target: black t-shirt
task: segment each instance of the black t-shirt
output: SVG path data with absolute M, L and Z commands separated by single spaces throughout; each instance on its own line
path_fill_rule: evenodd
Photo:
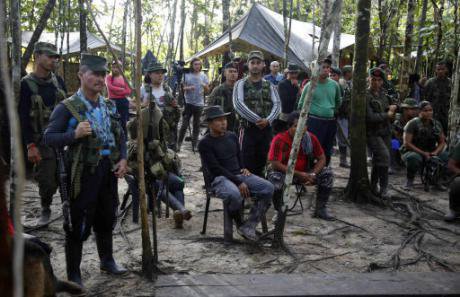
M 31 89 L 26 81 L 22 80 L 21 83 L 20 96 L 20 100 L 18 106 L 18 111 L 20 119 L 24 142 L 27 144 L 33 142 L 33 136 L 34 132 L 31 124 L 30 111 L 32 107 L 31 96 L 33 95 Z M 41 97 L 43 101 L 44 105 L 50 107 L 55 103 L 56 97 L 56 88 L 52 82 L 50 82 L 43 85 L 40 85 L 38 89 L 38 93 Z M 64 82 L 62 78 L 58 76 L 56 76 L 58 82 L 64 92 L 68 93 L 67 92 Z
M 281 112 L 289 114 L 295 110 L 295 105 L 297 101 L 297 97 L 299 92 L 299 87 L 292 84 L 290 80 L 286 79 L 283 79 L 278 85 L 278 92 L 280 97 L 281 103 Z
M 218 176 L 223 176 L 227 178 L 238 186 L 241 182 L 236 175 L 241 173 L 242 166 L 239 144 L 237 136 L 232 132 L 227 132 L 223 137 L 214 137 L 208 134 L 199 142 L 198 148 L 203 164 L 209 172 L 211 181 Z

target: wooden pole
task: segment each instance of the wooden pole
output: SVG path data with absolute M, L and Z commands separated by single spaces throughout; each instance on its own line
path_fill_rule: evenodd
M 0 65 L 7 111 L 10 126 L 12 161 L 11 167 L 14 174 L 11 178 L 11 186 L 15 188 L 11 192 L 10 200 L 13 204 L 13 214 L 10 212 L 13 216 L 15 231 L 14 236 L 13 269 L 14 297 L 23 297 L 23 268 L 24 240 L 22 235 L 21 210 L 22 203 L 21 198 L 24 186 L 25 176 L 25 165 L 23 157 L 22 140 L 17 111 L 17 99 L 19 99 L 21 71 L 21 51 L 20 8 L 20 4 L 18 0 L 10 0 L 10 12 L 12 43 L 12 81 L 10 78 L 8 59 L 6 32 L 4 30 L 6 21 L 4 13 L 0 13 L 0 44 L 4 45 L 0 47 Z M 5 1 L 0 1 L 0 12 L 5 11 Z
M 134 0 L 135 20 L 135 32 L 136 54 L 135 85 L 136 100 L 137 120 L 138 125 L 137 130 L 137 144 L 138 150 L 137 154 L 138 170 L 139 194 L 141 215 L 142 233 L 142 269 L 144 276 L 148 279 L 152 279 L 153 275 L 153 262 L 152 247 L 150 239 L 149 230 L 147 209 L 146 200 L 145 171 L 144 173 L 144 140 L 142 122 L 141 101 L 142 103 L 140 88 L 142 74 L 141 63 L 141 46 L 142 38 L 141 33 L 142 19 L 141 0 Z
M 455 72 L 453 78 L 453 85 L 451 93 L 450 109 L 449 120 L 449 133 L 448 137 L 449 143 L 449 151 L 453 151 L 454 146 L 460 141 L 460 47 L 458 50 Z

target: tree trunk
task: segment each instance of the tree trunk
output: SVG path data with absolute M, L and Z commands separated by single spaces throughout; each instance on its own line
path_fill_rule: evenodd
M 312 36 L 313 36 L 312 40 L 311 61 L 315 60 L 316 58 L 316 19 L 315 8 L 316 10 L 315 2 L 316 4 L 315 0 L 312 4 Z
M 453 151 L 454 146 L 460 141 L 460 48 L 458 49 L 457 58 L 455 72 L 453 76 L 453 85 L 451 93 L 450 109 L 449 116 L 449 151 Z
M 124 10 L 122 28 L 122 44 L 121 48 L 122 52 L 121 61 L 122 59 L 123 68 L 126 69 L 126 49 L 127 31 L 128 15 L 131 1 L 130 0 L 126 0 Z
M 433 65 L 437 63 L 439 60 L 440 53 L 440 49 L 442 41 L 443 32 L 442 25 L 442 21 L 444 8 L 444 4 L 445 0 L 441 0 L 439 6 L 439 8 L 436 2 L 437 1 L 432 0 L 434 11 L 434 19 L 437 25 L 436 42 L 434 53 L 434 56 Z
M 408 0 L 407 15 L 405 36 L 404 49 L 404 54 L 400 72 L 399 81 L 399 98 L 404 99 L 408 95 L 409 91 L 409 85 L 408 87 L 409 79 L 409 75 L 411 58 L 412 44 L 412 40 L 414 21 L 415 4 L 415 0 Z
M 370 22 L 371 0 L 359 0 L 357 5 L 354 58 L 353 73 L 354 71 L 351 108 L 351 125 L 354 129 L 350 129 L 351 135 L 351 167 L 349 181 L 344 195 L 350 200 L 360 203 L 368 203 L 372 198 L 369 182 L 367 169 L 366 132 L 366 99 L 367 77 L 368 46 L 369 42 Z
M 177 0 L 173 0 L 172 7 L 169 8 L 172 9 L 170 23 L 170 32 L 168 45 L 168 49 L 166 59 L 166 66 L 168 69 L 171 63 L 174 59 L 173 55 L 175 42 L 174 43 L 175 37 L 175 24 L 176 16 Z
M 312 77 L 300 115 L 297 126 L 300 127 L 305 127 L 312 100 L 313 93 L 317 85 L 318 78 L 321 70 L 321 66 L 319 62 L 320 61 L 327 57 L 329 43 L 333 28 L 332 16 L 338 9 L 336 1 L 331 8 L 333 12 L 324 19 L 323 18 L 324 29 L 321 33 L 322 37 L 319 46 L 319 50 L 318 61 L 313 66 Z M 292 143 L 284 185 L 285 190 L 283 197 L 283 201 L 286 201 L 283 207 L 284 214 L 290 206 L 294 203 L 295 188 L 292 184 L 294 173 L 295 163 L 296 163 L 301 141 L 303 134 L 303 129 L 297 129 Z
M 336 20 L 334 24 L 334 38 L 333 42 L 332 61 L 334 66 L 340 67 L 340 39 L 342 27 L 342 14 L 343 0 L 336 0 L 338 6 L 338 10 Z
M 284 50 L 283 52 L 284 66 L 285 68 L 287 64 L 288 54 L 288 25 L 287 6 L 287 1 L 289 0 L 282 0 L 282 10 L 283 22 L 284 42 Z
M 87 44 L 87 12 L 84 4 L 85 0 L 78 0 L 79 2 L 79 10 L 80 16 L 79 20 L 80 40 L 80 53 L 84 53 L 88 51 Z
M 112 38 L 113 32 L 113 23 L 115 14 L 115 10 L 117 6 L 117 0 L 114 0 L 113 3 L 113 5 L 111 17 L 109 28 L 109 35 L 108 40 L 110 44 Z
M 181 0 L 180 15 L 181 15 L 180 32 L 180 36 L 179 55 L 179 59 L 180 61 L 184 61 L 184 40 L 185 33 L 184 31 L 186 18 L 185 11 L 185 0 Z
M 278 13 L 280 9 L 279 4 L 279 0 L 274 0 L 273 3 L 273 7 L 274 11 Z
M 141 230 L 142 240 L 142 269 L 144 276 L 148 279 L 152 279 L 153 275 L 153 261 L 152 248 L 149 231 L 146 198 L 144 163 L 144 140 L 142 124 L 141 101 L 142 103 L 140 89 L 142 73 L 141 58 L 142 54 L 141 47 L 142 38 L 141 34 L 142 18 L 142 13 L 141 0 L 134 0 L 135 20 L 135 32 L 136 56 L 135 83 L 136 101 L 137 119 L 138 123 L 137 132 L 137 153 L 138 171 L 139 193 L 140 206 L 142 231 Z M 153 203 L 154 206 L 157 203 Z
M 14 296 L 23 296 L 23 268 L 24 242 L 22 232 L 23 231 L 21 219 L 22 194 L 25 180 L 25 167 L 21 133 L 17 110 L 17 104 L 19 97 L 20 90 L 21 66 L 21 40 L 20 17 L 20 0 L 10 0 L 10 20 L 11 38 L 12 68 L 11 81 L 10 77 L 8 61 L 8 51 L 6 33 L 4 30 L 6 21 L 5 14 L 1 13 L 0 18 L 0 49 L 0 68 L 3 86 L 10 129 L 11 141 L 11 171 L 10 184 L 12 188 L 10 192 L 10 213 L 13 218 L 15 230 L 14 234 L 13 271 Z M 6 11 L 4 7 L 6 1 L 0 1 L 0 12 Z
M 319 46 L 322 42 L 322 38 L 324 37 L 324 34 L 322 33 L 325 29 L 326 23 L 328 19 L 329 15 L 330 5 L 330 0 L 324 0 L 323 3 L 322 10 L 321 27 L 321 33 L 319 42 Z
M 22 58 L 22 62 L 21 71 L 24 73 L 27 65 L 33 52 L 34 44 L 38 41 L 40 37 L 53 10 L 56 4 L 56 0 L 48 0 L 48 1 L 41 15 L 33 33 L 28 45 L 24 53 Z
M 418 39 L 417 52 L 415 64 L 415 68 L 414 73 L 419 73 L 421 61 L 423 46 L 423 42 L 422 29 L 424 28 L 426 19 L 427 7 L 428 0 L 421 0 L 423 1 L 421 14 L 420 16 L 418 28 Z
M 299 20 L 300 20 L 301 16 L 301 7 L 300 2 L 301 1 L 297 0 L 296 5 L 296 19 Z

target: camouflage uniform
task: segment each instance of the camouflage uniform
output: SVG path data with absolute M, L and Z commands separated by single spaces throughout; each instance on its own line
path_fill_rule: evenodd
M 223 83 L 213 89 L 213 90 L 209 96 L 209 101 L 211 105 L 219 105 L 225 113 L 230 112 L 232 113 L 227 117 L 228 126 L 227 124 L 227 130 L 237 133 L 239 126 L 236 116 L 234 111 L 232 98 L 233 94 L 233 87 L 229 86 L 227 83 Z
M 372 162 L 371 185 L 375 192 L 376 188 L 379 182 L 381 194 L 386 191 L 388 184 L 388 169 L 390 165 L 391 135 L 391 126 L 390 119 L 387 114 L 387 111 L 390 104 L 388 97 L 382 92 L 376 95 L 374 94 L 368 89 L 366 96 L 367 111 L 366 118 L 367 144 L 369 149 L 372 154 Z
M 425 88 L 423 92 L 424 96 L 424 100 L 431 102 L 432 108 L 433 106 L 434 118 L 442 124 L 443 131 L 446 135 L 448 127 L 448 118 L 449 112 L 452 83 L 449 78 L 441 79 L 434 77 L 428 80 L 426 84 Z

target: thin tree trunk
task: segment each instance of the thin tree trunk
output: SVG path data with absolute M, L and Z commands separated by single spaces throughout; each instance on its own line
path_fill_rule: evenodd
M 181 15 L 180 32 L 180 36 L 179 55 L 179 60 L 184 61 L 184 40 L 185 33 L 184 31 L 186 18 L 185 11 L 185 0 L 181 0 L 180 15 Z
M 174 43 L 175 37 L 175 25 L 177 6 L 177 0 L 173 0 L 172 7 L 172 12 L 170 22 L 170 32 L 168 46 L 168 50 L 166 60 L 166 64 L 168 68 L 175 57 L 173 57 L 175 41 Z
M 421 14 L 420 16 L 418 28 L 418 39 L 417 52 L 415 64 L 415 68 L 414 73 L 419 73 L 421 61 L 423 46 L 423 42 L 422 29 L 424 28 L 426 19 L 427 7 L 428 0 L 421 0 L 423 1 Z
M 368 47 L 369 41 L 371 0 L 359 0 L 357 5 L 354 58 L 353 71 L 354 69 L 351 109 L 351 122 L 354 128 L 350 130 L 351 134 L 351 165 L 350 176 L 346 190 L 345 195 L 348 199 L 360 203 L 367 203 L 373 198 L 370 188 L 367 169 L 366 132 L 366 99 L 367 77 Z
M 34 44 L 38 41 L 40 37 L 53 10 L 56 4 L 56 0 L 48 0 L 48 1 L 44 8 L 43 12 L 40 17 L 31 38 L 22 58 L 21 71 L 24 72 L 28 63 L 33 52 Z
M 88 51 L 87 42 L 87 12 L 84 6 L 85 0 L 78 0 L 79 2 L 79 10 L 80 16 L 79 20 L 80 40 L 80 53 L 84 53 Z
M 340 41 L 342 26 L 342 16 L 343 0 L 334 0 L 339 3 L 338 4 L 338 10 L 336 20 L 334 24 L 334 37 L 333 44 L 332 59 L 333 65 L 339 67 L 340 65 Z
M 338 8 L 335 2 L 332 7 L 332 11 L 331 15 L 327 15 L 327 19 L 323 20 L 324 29 L 321 33 L 322 37 L 319 47 L 319 51 L 318 60 L 315 65 L 313 65 L 312 77 L 300 115 L 297 126 L 300 127 L 305 127 L 312 100 L 313 93 L 317 85 L 318 79 L 321 69 L 320 61 L 327 57 L 327 51 L 333 28 L 332 15 L 336 12 Z M 294 173 L 294 164 L 296 164 L 298 154 L 304 129 L 297 129 L 292 143 L 284 185 L 285 190 L 284 192 L 283 201 L 286 201 L 283 207 L 283 213 L 287 211 L 288 207 L 292 205 L 294 201 L 295 192 L 295 188 L 292 184 Z
M 124 70 L 126 66 L 126 47 L 127 33 L 128 15 L 131 1 L 130 0 L 126 0 L 124 10 L 122 28 L 122 44 L 121 48 L 122 52 L 121 61 L 123 65 Z
M 456 63 L 455 72 L 453 76 L 453 85 L 451 93 L 450 107 L 449 118 L 449 151 L 453 151 L 454 146 L 460 141 L 460 47 L 458 50 Z
M 299 20 L 300 20 L 301 14 L 301 9 L 300 0 L 297 0 L 296 5 L 296 19 Z
M 152 279 L 153 275 L 153 261 L 152 248 L 149 231 L 146 198 L 146 191 L 144 165 L 144 140 L 142 122 L 141 101 L 142 103 L 140 88 L 142 72 L 141 59 L 142 51 L 141 53 L 142 39 L 141 33 L 142 19 L 142 13 L 141 0 L 134 0 L 135 22 L 136 58 L 135 81 L 136 105 L 138 126 L 137 129 L 137 153 L 138 171 L 139 193 L 141 216 L 142 234 L 142 269 L 144 276 L 148 279 Z
M 278 13 L 280 9 L 279 4 L 279 0 L 274 0 L 273 5 L 273 7 L 274 11 Z
M 316 58 L 316 21 L 315 8 L 316 10 L 315 0 L 312 5 L 312 44 L 311 57 L 311 61 L 314 61 Z
M 460 7 L 459 6 L 459 0 L 455 0 L 454 3 L 454 39 L 455 37 L 454 45 L 454 49 L 459 48 L 460 44 L 459 43 L 460 28 L 459 11 Z
M 14 189 L 10 194 L 10 202 L 14 204 L 12 210 L 10 206 L 10 214 L 13 214 L 14 226 L 15 226 L 13 260 L 13 272 L 14 296 L 23 297 L 23 269 L 24 241 L 22 233 L 21 210 L 22 203 L 21 198 L 24 186 L 25 178 L 25 165 L 23 157 L 22 140 L 17 111 L 17 105 L 20 88 L 21 52 L 20 5 L 20 1 L 16 0 L 10 0 L 10 23 L 12 42 L 11 46 L 12 58 L 12 74 L 10 79 L 8 60 L 8 53 L 6 33 L 4 30 L 6 21 L 4 13 L 0 14 L 0 45 L 0 60 L 1 74 L 10 129 L 12 154 L 11 172 L 13 173 L 10 180 L 11 185 Z M 4 7 L 6 1 L 0 1 L 0 12 L 6 11 Z
M 411 58 L 412 44 L 412 40 L 414 21 L 415 4 L 415 0 L 408 0 L 407 15 L 405 36 L 404 51 L 404 55 L 401 67 L 399 81 L 399 98 L 406 98 L 409 92 L 409 85 L 408 87 L 409 79 L 409 75 Z
M 329 15 L 330 7 L 330 0 L 323 0 L 322 11 L 321 26 L 321 33 L 319 43 L 318 47 L 322 42 L 322 38 L 325 36 L 322 33 L 325 29 L 326 23 L 328 19 Z
M 167 29 L 167 26 L 164 26 L 163 30 L 160 37 L 160 41 L 157 48 L 156 55 L 157 59 L 159 57 L 160 51 L 164 41 L 164 37 L 166 33 Z M 165 24 L 167 24 L 168 23 L 171 16 L 172 15 L 168 14 Z
M 434 64 L 438 62 L 439 61 L 440 51 L 442 40 L 443 33 L 442 24 L 444 5 L 445 0 L 441 0 L 438 8 L 437 1 L 436 1 L 432 0 L 434 11 L 434 19 L 437 25 L 436 42 L 434 53 L 434 58 L 433 62 Z
M 109 29 L 109 35 L 108 39 L 110 43 L 111 41 L 111 40 L 113 33 L 112 34 L 113 28 L 113 24 L 115 12 L 115 10 L 117 6 L 117 0 L 114 0 L 113 3 L 113 5 L 111 17 Z

